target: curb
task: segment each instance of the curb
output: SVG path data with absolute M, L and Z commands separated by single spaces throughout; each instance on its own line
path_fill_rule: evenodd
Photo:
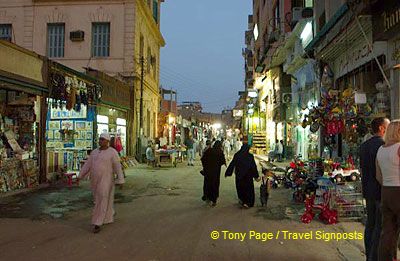
M 38 191 L 39 190 L 50 187 L 50 184 L 46 183 L 44 183 L 37 186 L 38 187 L 30 188 L 26 188 L 13 191 L 6 192 L 4 193 L 0 193 L 0 199 L 16 196 L 20 195 L 27 194 Z

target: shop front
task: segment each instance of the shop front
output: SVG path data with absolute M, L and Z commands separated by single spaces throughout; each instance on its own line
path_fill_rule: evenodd
M 373 16 L 372 20 L 373 22 L 373 42 L 387 42 L 387 49 L 388 53 L 386 57 L 386 72 L 390 79 L 389 79 L 391 87 L 385 89 L 391 94 L 386 98 L 390 103 L 390 114 L 392 119 L 396 119 L 400 118 L 400 22 L 399 18 L 400 8 L 400 2 L 395 0 L 387 0 L 384 5 L 379 2 L 376 2 L 371 9 Z M 381 106 L 383 109 L 384 105 L 382 102 Z
M 116 109 L 115 107 L 107 106 L 102 104 L 97 106 L 96 124 L 97 130 L 97 138 L 101 134 L 105 132 L 109 133 L 111 137 L 111 146 L 113 146 L 121 156 L 127 156 L 127 121 L 128 115 L 127 111 L 120 109 Z
M 157 128 L 159 132 L 158 134 L 158 138 L 160 141 L 160 146 L 162 147 L 166 145 L 170 146 L 175 145 L 176 141 L 176 137 L 178 130 L 177 123 L 177 119 L 175 115 L 175 114 L 167 112 L 160 112 L 158 116 L 158 123 L 159 121 L 158 128 Z
M 7 42 L 0 41 L 0 56 L 3 60 L 0 64 L 0 132 L 1 139 L 0 146 L 0 193 L 10 191 L 34 187 L 40 183 L 46 181 L 45 176 L 45 152 L 44 141 L 45 133 L 44 131 L 46 111 L 46 106 L 45 99 L 48 94 L 48 90 L 46 77 L 47 69 L 45 61 L 43 57 Z
M 48 108 L 46 130 L 47 163 L 48 179 L 52 179 L 56 173 L 67 171 L 79 171 L 81 167 L 81 163 L 95 146 L 95 137 L 96 135 L 94 126 L 96 115 L 96 105 L 101 95 L 101 87 L 95 79 L 85 74 L 78 72 L 55 62 L 51 62 L 49 67 L 50 93 L 50 97 L 48 100 Z
M 110 145 L 114 147 L 121 156 L 133 156 L 133 144 L 135 139 L 133 136 L 133 115 L 131 107 L 133 106 L 133 92 L 128 84 L 97 70 L 89 68 L 85 71 L 97 80 L 102 87 L 102 94 L 96 108 L 96 112 L 95 129 L 97 129 L 96 138 L 103 132 L 108 132 L 111 137 Z
M 350 158 L 358 159 L 358 147 L 369 135 L 368 126 L 371 120 L 376 117 L 390 117 L 391 104 L 386 72 L 382 72 L 381 68 L 386 68 L 387 52 L 387 43 L 376 41 L 371 47 L 368 42 L 372 42 L 372 22 L 369 17 L 362 20 L 366 40 L 356 23 L 350 23 L 342 34 L 317 54 L 320 59 L 320 101 L 318 105 L 310 109 L 306 116 L 307 120 L 304 125 L 309 126 L 311 131 L 321 128 L 322 140 L 322 154 L 325 158 L 343 160 Z

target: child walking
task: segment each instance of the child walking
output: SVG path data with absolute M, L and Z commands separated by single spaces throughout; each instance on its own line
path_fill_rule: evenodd
M 261 205 L 266 207 L 267 205 L 268 200 L 269 196 L 272 186 L 273 180 L 273 176 L 274 176 L 271 170 L 267 169 L 263 169 L 262 171 L 263 175 L 261 178 L 262 182 L 260 188 L 260 197 Z

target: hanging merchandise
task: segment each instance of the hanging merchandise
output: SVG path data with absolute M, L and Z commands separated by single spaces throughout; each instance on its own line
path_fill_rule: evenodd
M 115 150 L 119 153 L 123 150 L 122 141 L 121 143 L 121 138 L 118 134 L 117 137 L 115 139 Z
M 376 95 L 376 101 L 375 106 L 377 115 L 378 114 L 383 114 L 387 113 L 390 108 L 389 109 L 388 102 L 388 96 L 389 98 L 388 88 L 387 84 L 383 82 L 377 82 L 375 86 L 378 92 Z
M 81 109 L 82 104 L 87 106 L 88 105 L 96 103 L 101 98 L 102 92 L 102 87 L 98 84 L 88 83 L 80 79 L 76 76 L 63 75 L 57 71 L 53 71 L 50 75 L 51 91 L 50 97 L 54 100 L 52 103 L 52 108 L 61 108 L 65 107 L 68 111 L 73 109 L 79 112 Z

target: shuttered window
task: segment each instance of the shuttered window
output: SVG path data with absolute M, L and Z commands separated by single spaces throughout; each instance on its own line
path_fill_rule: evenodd
M 50 23 L 52 24 L 47 24 L 47 33 L 48 37 L 47 42 L 47 46 L 48 48 L 47 53 L 50 58 L 64 57 L 65 34 L 65 24 L 61 23 Z
M 0 38 L 1 40 L 12 41 L 12 25 L 10 24 L 0 24 Z
M 110 56 L 110 23 L 92 23 L 92 57 L 106 57 Z
M 158 23 L 158 0 L 153 0 L 153 17 L 156 23 Z

